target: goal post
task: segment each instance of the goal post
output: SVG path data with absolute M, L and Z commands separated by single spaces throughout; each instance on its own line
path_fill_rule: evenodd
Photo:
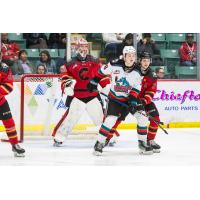
M 28 75 L 23 75 L 21 79 L 21 92 L 20 119 L 20 136 L 19 141 L 23 143 L 25 132 L 27 131 L 32 132 L 30 131 L 37 131 L 41 129 L 41 133 L 43 130 L 43 134 L 47 133 L 47 131 L 50 131 L 51 113 L 53 109 L 50 105 L 53 105 L 53 100 L 55 100 L 55 96 L 57 91 L 59 94 L 59 91 L 55 89 L 59 89 L 60 83 L 60 75 L 46 74 L 40 75 L 42 74 L 26 74 Z M 25 110 L 26 104 L 25 106 L 26 95 L 32 95 L 32 102 L 38 105 L 41 112 L 47 112 L 44 114 L 46 114 L 45 118 L 43 122 L 44 123 L 44 127 L 40 126 L 36 123 L 37 124 L 32 124 L 32 130 L 28 126 L 25 130 L 26 121 L 25 123 Z M 50 87 L 51 89 L 48 95 L 46 100 L 49 100 L 49 102 L 47 101 L 47 106 L 47 110 L 44 109 L 44 107 L 39 106 L 39 101 L 38 104 L 34 97 L 36 95 L 45 97 L 44 96 L 45 94 Z M 30 114 L 29 116 L 26 116 L 26 118 L 30 118 Z M 30 104 L 31 106 L 31 101 Z M 36 127 L 39 126 L 38 128 Z
M 20 142 L 23 142 L 25 136 L 51 136 L 53 129 L 59 121 L 66 111 L 68 109 L 65 105 L 67 94 L 62 95 L 61 88 L 61 75 L 47 74 L 42 75 L 36 74 L 28 74 L 22 76 L 21 80 L 20 93 L 20 117 L 19 134 L 18 134 Z M 98 131 L 98 127 L 94 125 L 92 121 L 88 115 L 86 111 L 85 111 L 82 116 L 78 123 L 74 128 L 71 136 L 74 135 L 87 138 L 93 137 Z M 84 136 L 87 135 L 88 137 Z

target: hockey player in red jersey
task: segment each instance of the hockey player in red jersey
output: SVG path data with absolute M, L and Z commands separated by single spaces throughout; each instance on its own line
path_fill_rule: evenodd
M 160 121 L 159 114 L 155 104 L 152 100 L 157 90 L 157 78 L 150 68 L 151 60 L 151 55 L 147 52 L 143 52 L 140 57 L 139 65 L 141 70 L 141 73 L 144 77 L 142 81 L 142 85 L 141 90 L 139 94 L 139 98 L 141 103 L 142 108 L 144 105 L 144 108 L 147 114 L 151 116 L 158 122 Z M 155 139 L 158 128 L 158 124 L 152 119 L 150 119 L 150 124 L 148 128 L 147 140 L 147 144 L 153 148 L 153 152 L 155 153 L 159 153 L 161 147 L 153 140 Z M 113 130 L 117 129 L 118 125 L 125 119 L 129 112 L 124 112 L 121 117 L 120 117 L 116 123 L 113 128 Z
M 142 83 L 142 88 L 140 93 L 139 96 L 140 99 L 142 104 L 145 108 L 146 113 L 148 114 L 152 117 L 158 122 L 160 121 L 159 114 L 159 113 L 154 102 L 152 101 L 155 94 L 157 90 L 157 78 L 155 74 L 155 73 L 152 72 L 149 66 L 150 66 L 151 60 L 151 55 L 147 52 L 143 52 L 140 58 L 140 61 L 141 71 L 144 76 Z M 154 120 L 150 119 L 150 124 L 148 128 L 147 143 L 147 144 L 153 148 L 153 152 L 155 153 L 159 153 L 161 148 L 154 140 L 158 129 L 158 125 Z
M 18 143 L 18 139 L 15 125 L 8 103 L 5 97 L 7 95 L 13 90 L 13 80 L 11 71 L 8 66 L 0 61 L 0 120 L 2 120 L 2 122 L 5 128 L 5 130 L 9 139 L 9 141 L 12 146 L 12 151 L 13 151 L 15 156 L 18 157 L 23 157 L 25 152 L 25 150 L 20 147 Z
M 102 122 L 104 114 L 103 111 L 102 102 L 98 91 L 94 91 L 92 92 L 88 91 L 87 86 L 89 82 L 95 75 L 98 70 L 101 66 L 101 63 L 90 55 L 89 54 L 89 47 L 88 43 L 85 39 L 81 38 L 78 42 L 77 55 L 73 60 L 66 65 L 67 72 L 62 76 L 62 80 L 61 87 L 62 91 L 68 95 L 67 102 L 69 108 L 54 129 L 52 136 L 54 137 L 54 146 L 61 146 L 65 139 L 67 135 L 71 133 L 73 128 L 76 124 L 82 115 L 82 114 L 85 109 L 95 125 L 100 125 Z M 110 82 L 109 78 L 105 78 L 100 84 L 103 88 Z

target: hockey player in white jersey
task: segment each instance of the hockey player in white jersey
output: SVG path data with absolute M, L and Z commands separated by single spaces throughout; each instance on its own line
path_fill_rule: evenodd
M 107 115 L 103 123 L 100 128 L 94 148 L 94 155 L 101 155 L 106 141 L 111 136 L 111 129 L 115 124 L 118 118 L 123 113 L 125 109 L 129 109 L 132 114 L 136 117 L 139 128 L 140 126 L 140 130 L 138 133 L 138 145 L 140 153 L 145 154 L 153 154 L 153 150 L 152 147 L 148 146 L 146 142 L 147 138 L 147 118 L 135 111 L 143 110 L 143 106 L 139 103 L 138 98 L 139 93 L 141 89 L 141 85 L 142 77 L 138 68 L 135 62 L 136 58 L 136 50 L 131 46 L 125 46 L 123 50 L 123 59 L 109 63 L 108 65 L 103 66 L 99 69 L 97 74 L 95 78 L 91 80 L 88 84 L 88 89 L 91 91 L 97 90 L 97 86 L 100 80 L 106 76 L 111 75 L 111 88 L 109 94 L 109 100 L 107 110 Z M 119 103 L 119 101 L 130 106 L 127 108 Z

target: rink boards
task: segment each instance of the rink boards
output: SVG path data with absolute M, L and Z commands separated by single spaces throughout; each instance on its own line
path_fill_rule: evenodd
M 162 121 L 166 123 L 170 127 L 200 127 L 200 88 L 200 81 L 189 80 L 185 81 L 175 80 L 177 81 L 167 80 L 163 80 L 158 82 L 157 92 L 154 98 L 154 101 L 159 111 Z M 30 131 L 39 131 L 43 129 L 45 125 L 49 125 L 52 129 L 59 119 L 64 113 L 66 109 L 65 104 L 66 96 L 61 97 L 60 85 L 56 85 L 55 91 L 57 92 L 53 93 L 49 88 L 47 88 L 42 85 L 38 86 L 38 83 L 30 83 L 29 87 L 25 88 L 25 102 L 24 106 L 25 116 L 24 120 L 25 124 L 25 130 Z M 8 101 L 17 126 L 19 129 L 20 119 L 20 82 L 14 82 L 14 90 L 11 94 L 6 97 Z M 86 112 L 84 112 L 78 124 L 75 128 L 76 131 L 89 129 L 93 130 L 92 122 Z M 125 129 L 136 128 L 136 121 L 130 114 L 124 123 L 119 128 Z M 2 132 L 3 128 L 1 124 L 0 129 Z

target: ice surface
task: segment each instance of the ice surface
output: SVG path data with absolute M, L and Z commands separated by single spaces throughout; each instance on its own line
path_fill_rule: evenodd
M 200 165 L 200 129 L 168 129 L 169 135 L 164 134 L 161 130 L 159 130 L 156 141 L 162 146 L 161 153 L 150 155 L 139 155 L 138 151 L 136 130 L 130 131 L 126 131 L 118 130 L 121 134 L 118 142 L 115 147 L 106 147 L 102 156 L 97 157 L 92 154 L 95 141 L 95 139 L 67 139 L 63 147 L 52 147 L 52 140 L 46 140 L 42 139 L 34 140 L 25 139 L 25 143 L 21 144 L 26 150 L 26 158 L 14 158 L 9 143 L 0 143 L 0 165 L 23 166 L 36 166 L 47 165 L 51 166 L 58 165 L 62 165 L 69 166 L 74 165 L 78 166 L 82 165 L 101 166 L 164 166 L 168 165 L 177 166 L 189 166 Z

